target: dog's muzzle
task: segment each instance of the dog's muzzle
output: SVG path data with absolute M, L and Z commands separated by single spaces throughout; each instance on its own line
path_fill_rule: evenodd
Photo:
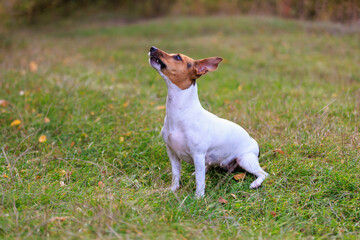
M 162 62 L 158 56 L 159 53 L 157 48 L 153 46 L 150 48 L 150 52 L 148 54 L 150 58 L 150 62 L 153 63 L 155 63 L 160 65 L 161 69 L 166 68 L 166 64 Z

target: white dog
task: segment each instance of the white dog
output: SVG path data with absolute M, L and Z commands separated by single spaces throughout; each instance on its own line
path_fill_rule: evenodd
M 166 145 L 168 155 L 171 162 L 173 176 L 171 190 L 176 191 L 179 187 L 179 182 L 181 174 L 181 160 L 194 164 L 195 168 L 196 184 L 196 195 L 199 197 L 204 196 L 205 190 L 205 177 L 206 167 L 210 165 L 217 165 L 232 171 L 238 166 L 257 177 L 255 181 L 251 183 L 250 188 L 254 189 L 259 187 L 268 175 L 260 166 L 258 161 L 259 149 L 257 142 L 240 126 L 232 122 L 218 117 L 204 109 L 201 105 L 198 96 L 196 79 L 210 71 L 215 71 L 223 58 L 217 57 L 213 57 L 199 60 L 195 60 L 182 54 L 170 54 L 151 46 L 149 54 L 149 62 L 153 68 L 157 70 L 166 83 L 168 91 L 166 105 L 166 115 L 161 133 Z

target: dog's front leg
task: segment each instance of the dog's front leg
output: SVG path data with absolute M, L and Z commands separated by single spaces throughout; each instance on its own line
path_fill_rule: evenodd
M 205 171 L 206 173 L 205 166 L 205 155 L 201 154 L 197 154 L 193 156 L 193 159 L 195 167 L 196 186 L 196 197 L 199 198 L 204 196 L 205 192 Z
M 172 184 L 170 188 L 174 193 L 179 187 L 179 183 L 181 175 L 181 162 L 180 160 L 171 149 L 167 146 L 167 150 L 168 156 L 170 160 L 172 169 Z

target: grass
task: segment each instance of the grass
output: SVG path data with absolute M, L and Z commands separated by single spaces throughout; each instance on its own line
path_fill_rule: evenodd
M 360 166 L 359 162 L 360 136 L 360 36 L 359 31 L 347 31 L 348 27 L 322 23 L 313 23 L 254 17 L 209 17 L 205 18 L 168 18 L 122 26 L 116 22 L 94 21 L 87 25 L 83 22 L 62 22 L 1 33 L 0 78 L 0 98 L 7 101 L 9 105 L 0 107 L 0 175 L 0 238 L 109 239 L 113 238 L 168 239 L 249 239 L 340 238 L 355 239 L 360 237 Z M 170 52 L 180 52 L 195 58 L 222 56 L 224 60 L 217 71 L 198 80 L 199 96 L 204 107 L 220 116 L 239 123 L 259 142 L 262 154 L 260 161 L 270 175 L 259 190 L 250 190 L 249 185 L 255 178 L 248 174 L 240 182 L 221 171 L 212 171 L 207 175 L 206 198 L 195 200 L 193 166 L 183 163 L 181 189 L 175 194 L 160 189 L 170 186 L 171 169 L 160 133 L 165 112 L 166 85 L 148 63 L 147 51 L 153 45 Z M 13 120 L 21 120 L 21 125 L 11 126 Z M 41 135 L 46 135 L 47 142 L 38 142 Z M 219 197 L 226 199 L 228 204 L 219 203 Z M 285 154 L 275 153 L 274 149 L 281 149 Z

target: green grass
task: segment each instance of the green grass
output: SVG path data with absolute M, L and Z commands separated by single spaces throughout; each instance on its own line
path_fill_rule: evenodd
M 0 198 L 0 238 L 20 238 L 101 239 L 116 238 L 163 239 L 246 239 L 341 238 L 354 239 L 360 237 L 360 130 L 360 33 L 343 26 L 321 23 L 298 22 L 271 18 L 239 17 L 210 17 L 206 18 L 168 18 L 128 25 L 100 21 L 88 25 L 78 22 L 64 22 L 6 32 L 0 35 L 0 98 L 9 102 L 8 106 L 0 108 Z M 165 104 L 166 86 L 158 74 L 149 66 L 147 53 L 152 44 L 168 52 L 180 52 L 195 58 L 218 56 L 225 58 L 218 70 L 198 80 L 199 96 L 204 107 L 220 116 L 239 123 L 258 141 L 262 152 L 260 163 L 271 174 L 259 190 L 250 190 L 249 185 L 256 178 L 248 174 L 240 183 L 221 171 L 212 171 L 207 175 L 206 198 L 195 200 L 193 166 L 183 163 L 181 189 L 175 194 L 160 189 L 168 187 L 171 181 L 171 168 L 160 133 L 165 111 L 157 108 Z M 39 66 L 37 72 L 30 71 L 29 65 L 32 60 Z M 18 119 L 23 123 L 18 126 L 11 126 L 12 121 Z M 227 204 L 218 203 L 219 196 L 229 200 Z M 46 135 L 46 143 L 38 142 L 40 135 Z M 285 154 L 276 154 L 273 149 L 281 149 Z M 44 117 L 50 118 L 50 123 L 44 123 Z M 53 219 L 65 216 L 65 221 Z

